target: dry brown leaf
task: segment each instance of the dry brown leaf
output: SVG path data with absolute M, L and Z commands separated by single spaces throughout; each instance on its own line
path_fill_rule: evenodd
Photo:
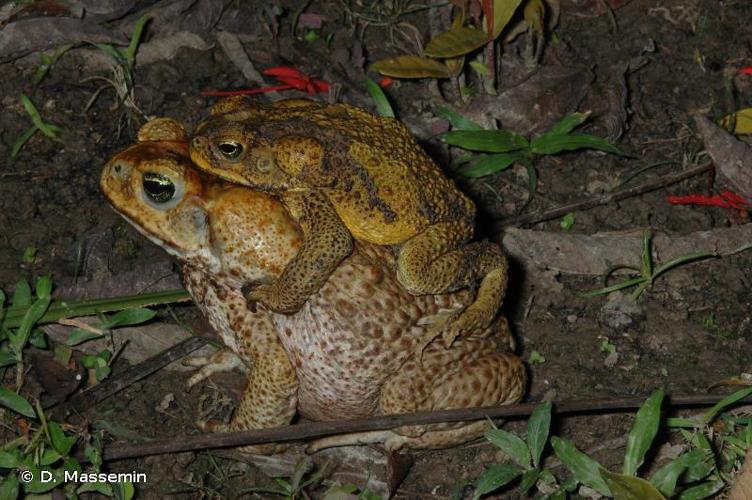
M 729 500 L 749 500 L 752 496 L 752 448 L 748 448 L 745 455 L 745 461 L 741 472 L 736 477 L 736 481 L 729 494 Z

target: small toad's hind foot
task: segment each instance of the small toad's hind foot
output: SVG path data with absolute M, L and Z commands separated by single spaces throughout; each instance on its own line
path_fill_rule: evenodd
M 215 373 L 231 371 L 236 368 L 240 368 L 247 372 L 248 368 L 236 354 L 229 349 L 220 349 L 208 357 L 200 356 L 196 356 L 184 359 L 182 363 L 185 366 L 195 367 L 199 369 L 196 373 L 189 378 L 186 384 L 187 388 L 192 388 L 193 386 L 209 377 Z

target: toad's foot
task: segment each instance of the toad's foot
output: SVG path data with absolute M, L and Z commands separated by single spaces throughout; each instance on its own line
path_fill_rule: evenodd
M 255 312 L 257 303 L 262 304 L 265 308 L 276 313 L 291 314 L 297 312 L 305 303 L 308 297 L 303 297 L 286 293 L 282 290 L 278 281 L 260 284 L 251 284 L 244 287 L 246 301 L 250 310 Z
M 183 365 L 199 368 L 197 372 L 189 378 L 186 384 L 188 389 L 207 378 L 215 373 L 230 371 L 236 368 L 240 368 L 244 371 L 248 371 L 247 367 L 237 355 L 228 349 L 220 349 L 209 357 L 199 356 L 188 358 L 183 360 Z

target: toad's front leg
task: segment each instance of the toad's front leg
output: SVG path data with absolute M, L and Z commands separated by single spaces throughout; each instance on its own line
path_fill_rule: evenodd
M 270 310 L 282 313 L 292 313 L 300 309 L 309 297 L 320 289 L 342 260 L 352 252 L 353 242 L 350 232 L 338 216 L 330 202 L 320 190 L 287 191 L 283 196 L 283 201 L 291 215 L 297 220 L 303 233 L 303 242 L 298 254 L 288 263 L 280 276 L 274 281 L 253 287 L 245 296 L 250 306 L 257 302 L 264 304 Z

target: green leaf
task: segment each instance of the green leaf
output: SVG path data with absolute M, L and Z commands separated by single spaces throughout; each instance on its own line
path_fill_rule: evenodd
M 0 498 L 4 499 L 13 500 L 17 499 L 19 494 L 19 482 L 17 476 L 12 473 L 4 478 L 0 484 Z
M 515 466 L 511 464 L 497 464 L 489 467 L 482 476 L 477 479 L 474 486 L 475 490 L 473 500 L 477 500 L 482 496 L 498 489 L 507 484 L 520 475 L 521 471 Z
M 120 500 L 130 500 L 134 497 L 135 493 L 135 489 L 132 482 L 128 481 L 123 482 L 114 484 L 115 488 L 114 492 L 116 497 Z
M 440 107 L 436 109 L 435 114 L 436 115 L 449 121 L 452 127 L 457 130 L 483 130 L 482 126 L 466 118 L 457 112 L 447 107 Z
M 13 365 L 18 361 L 12 354 L 5 350 L 0 350 L 0 368 Z
M 53 447 L 63 456 L 67 456 L 76 441 L 76 438 L 72 436 L 70 437 L 66 436 L 59 424 L 55 422 L 49 422 L 48 427 Z
M 447 144 L 469 150 L 474 151 L 497 153 L 501 153 L 519 150 L 527 147 L 529 143 L 521 136 L 513 132 L 505 130 L 480 130 L 476 131 L 464 130 L 451 131 L 442 135 L 441 139 Z
M 14 338 L 12 341 L 13 347 L 17 354 L 20 353 L 28 340 L 32 328 L 36 323 L 44 314 L 49 306 L 51 301 L 50 296 L 38 299 L 29 307 L 24 316 Z
M 614 500 L 665 500 L 665 497 L 650 483 L 642 478 L 614 473 L 603 469 L 601 473 L 612 493 Z
M 564 230 L 570 230 L 573 226 L 575 224 L 575 220 L 576 218 L 574 212 L 570 212 L 563 216 L 560 222 L 560 227 Z
M 366 87 L 376 107 L 379 116 L 386 117 L 390 117 L 394 118 L 395 116 L 394 112 L 390 104 L 388 99 L 380 86 L 375 81 L 370 78 L 366 78 Z
M 122 64 L 126 62 L 126 59 L 123 53 L 112 45 L 108 44 L 98 43 L 93 44 L 101 50 L 112 57 L 115 61 Z
M 634 424 L 629 434 L 623 468 L 624 475 L 634 476 L 644 460 L 645 455 L 650 448 L 651 444 L 657 433 L 660 424 L 661 414 L 661 407 L 664 395 L 662 390 L 655 390 L 648 398 L 638 411 L 636 415 Z
M 471 27 L 460 26 L 458 27 L 453 27 L 430 40 L 426 46 L 424 52 L 426 56 L 437 58 L 452 58 L 462 56 L 482 47 L 489 42 L 488 35 L 481 30 L 475 29 Z
M 550 441 L 556 455 L 573 475 L 574 479 L 606 496 L 611 496 L 610 490 L 600 474 L 601 467 L 599 463 L 579 450 L 570 442 L 553 435 Z
M 569 115 L 556 124 L 548 131 L 544 135 L 556 136 L 569 134 L 572 130 L 584 122 L 590 116 L 590 112 L 584 113 L 576 112 Z
M 660 492 L 667 496 L 673 496 L 678 479 L 689 466 L 697 467 L 700 463 L 704 462 L 704 451 L 695 449 L 678 457 L 660 468 L 651 476 L 650 481 Z
M 560 135 L 553 135 L 546 133 L 532 139 L 530 143 L 531 151 L 536 154 L 545 155 L 555 154 L 564 151 L 569 151 L 581 149 L 595 149 L 619 155 L 624 155 L 621 151 L 606 140 L 600 137 L 582 134 Z
M 540 471 L 536 469 L 529 469 L 523 473 L 522 478 L 520 484 L 520 490 L 522 493 L 526 493 L 535 485 L 538 480 L 540 476 Z
M 399 78 L 450 78 L 453 74 L 445 64 L 432 59 L 409 55 L 398 56 L 398 57 L 379 60 L 372 65 L 371 69 L 384 75 Z
M 31 288 L 29 284 L 25 279 L 20 279 L 16 284 L 12 298 L 11 303 L 13 307 L 22 306 L 30 306 L 32 302 L 32 293 Z
M 508 153 L 500 153 L 491 155 L 487 155 L 462 170 L 461 174 L 466 177 L 475 178 L 482 177 L 493 174 L 506 169 L 519 160 L 525 155 L 521 150 Z
M 28 402 L 28 401 L 21 396 L 5 388 L 0 386 L 0 405 L 4 406 L 18 413 L 31 418 L 36 418 L 36 415 L 32 407 Z
M 156 315 L 156 311 L 144 308 L 131 308 L 120 311 L 107 319 L 107 320 L 103 322 L 102 327 L 107 329 L 117 327 L 137 325 L 150 320 Z
M 43 466 L 47 466 L 54 463 L 63 457 L 55 449 L 49 448 L 45 449 L 40 460 L 39 464 Z
M 687 489 L 679 497 L 680 500 L 695 500 L 707 498 L 712 496 L 723 488 L 725 484 L 723 481 L 717 480 L 715 481 L 709 481 Z
M 532 458 L 533 467 L 538 468 L 540 464 L 540 458 L 547 442 L 550 428 L 552 403 L 547 401 L 538 405 L 533 412 L 528 422 L 527 431 L 527 442 Z
M 50 298 L 52 289 L 52 283 L 51 279 L 47 276 L 42 276 L 37 279 L 35 286 L 35 291 L 38 298 Z
M 486 439 L 500 449 L 514 460 L 519 465 L 524 469 L 529 469 L 531 466 L 531 459 L 530 452 L 526 443 L 520 438 L 514 434 L 500 429 L 487 429 L 484 434 Z
M 522 0 L 493 0 L 493 27 L 492 38 L 496 39 L 507 25 L 519 6 Z M 484 18 L 483 22 L 483 26 L 486 27 L 486 21 Z
M 20 466 L 22 462 L 20 456 L 20 452 L 16 449 L 4 451 L 0 451 L 0 468 L 10 469 L 14 469 Z
M 102 334 L 88 330 L 82 329 L 74 329 L 65 341 L 66 346 L 75 346 L 82 343 L 92 339 L 102 337 Z

